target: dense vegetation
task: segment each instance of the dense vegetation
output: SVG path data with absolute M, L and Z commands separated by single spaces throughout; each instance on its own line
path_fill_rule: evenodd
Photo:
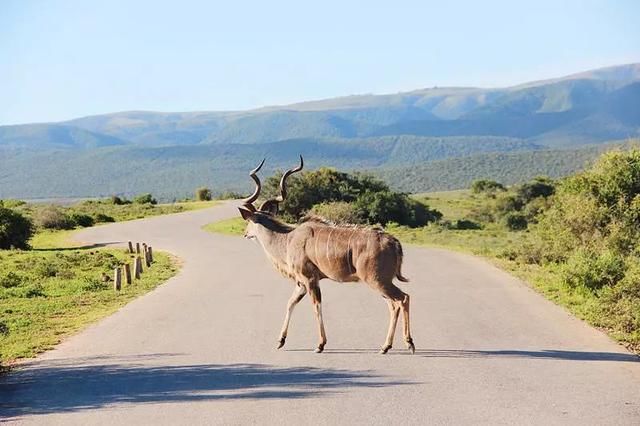
M 391 191 L 385 183 L 368 175 L 360 174 L 349 174 L 326 168 L 315 170 L 290 177 L 287 183 L 287 196 L 280 206 L 281 215 L 287 220 L 296 221 L 311 212 L 322 213 L 327 219 L 343 222 L 379 224 L 384 225 L 391 221 L 412 227 L 425 225 L 440 218 L 441 214 L 413 200 L 406 194 Z M 279 194 L 279 184 L 282 173 L 267 178 L 264 187 L 264 196 L 268 198 Z
M 586 298 L 596 301 L 585 307 L 585 315 L 597 325 L 609 329 L 617 336 L 640 347 L 640 149 L 628 153 L 614 152 L 606 154 L 590 169 L 567 179 L 562 182 L 550 206 L 538 216 L 538 225 L 533 227 L 532 237 L 516 254 L 524 261 L 545 266 L 556 266 L 562 283 L 567 291 L 585 294 Z
M 420 192 L 467 188 L 474 179 L 491 178 L 506 184 L 520 183 L 539 175 L 561 177 L 581 170 L 603 152 L 621 144 L 611 144 L 562 150 L 544 150 L 510 140 L 499 141 L 494 138 L 442 138 L 390 137 L 378 143 L 371 139 L 356 141 L 341 141 L 296 140 L 260 145 L 224 145 L 148 148 L 120 147 L 81 151 L 37 151 L 21 149 L 0 149 L 0 162 L 4 171 L 0 176 L 0 197 L 67 197 L 108 196 L 115 193 L 131 197 L 143 190 L 153 193 L 159 200 L 166 201 L 193 197 L 193 189 L 206 184 L 215 196 L 228 191 L 243 193 L 250 191 L 251 182 L 247 174 L 265 154 L 268 158 L 263 170 L 265 174 L 290 167 L 297 162 L 298 154 L 303 154 L 307 170 L 329 165 L 341 170 L 367 170 L 387 182 L 392 189 L 404 192 Z M 28 168 L 24 164 L 37 165 Z

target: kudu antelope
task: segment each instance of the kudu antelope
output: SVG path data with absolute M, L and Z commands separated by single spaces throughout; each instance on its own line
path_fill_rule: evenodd
M 257 210 L 253 205 L 262 190 L 257 173 L 264 164 L 264 160 L 249 173 L 256 185 L 254 192 L 239 209 L 242 216 L 248 223 L 244 238 L 257 239 L 268 257 L 279 272 L 296 282 L 296 286 L 288 302 L 285 318 L 278 342 L 278 349 L 284 346 L 293 308 L 309 292 L 318 325 L 320 340 L 316 352 L 322 352 L 327 341 L 322 315 L 319 281 L 326 278 L 339 282 L 352 282 L 363 281 L 382 294 L 388 303 L 390 316 L 387 338 L 379 353 L 385 354 L 392 346 L 399 314 L 403 312 L 404 338 L 408 349 L 414 354 L 415 349 L 410 330 L 410 297 L 391 282 L 394 277 L 403 282 L 409 281 L 400 274 L 403 255 L 401 244 L 397 239 L 379 229 L 347 225 L 343 226 L 331 224 L 319 218 L 311 218 L 296 226 L 284 223 L 275 218 L 279 204 L 287 197 L 286 184 L 288 176 L 303 169 L 303 159 L 301 155 L 299 166 L 284 173 L 280 181 L 280 196 L 266 201 Z

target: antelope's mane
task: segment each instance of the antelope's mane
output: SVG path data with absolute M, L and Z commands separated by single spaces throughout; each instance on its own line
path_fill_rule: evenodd
M 340 228 L 355 229 L 367 230 L 380 232 L 384 232 L 384 230 L 381 226 L 377 225 L 367 225 L 346 223 L 333 221 L 318 215 L 312 214 L 308 214 L 300 220 L 300 223 L 316 223 L 332 227 Z

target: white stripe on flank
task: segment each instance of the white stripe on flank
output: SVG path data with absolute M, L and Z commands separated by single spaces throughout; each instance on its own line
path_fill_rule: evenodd
M 329 245 L 331 236 L 334 230 L 334 228 L 331 228 L 331 230 L 327 239 L 326 250 L 326 256 L 329 263 L 330 265 L 331 263 L 331 261 L 329 257 Z

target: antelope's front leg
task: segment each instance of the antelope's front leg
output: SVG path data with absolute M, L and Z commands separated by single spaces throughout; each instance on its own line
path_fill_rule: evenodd
M 317 353 L 323 352 L 325 346 L 327 341 L 325 330 L 323 322 L 322 312 L 321 305 L 321 293 L 318 281 L 309 283 L 309 290 L 312 304 L 317 318 L 320 341 L 315 351 Z
M 303 298 L 306 294 L 307 290 L 305 286 L 298 282 L 289 300 L 287 305 L 287 309 L 285 317 L 284 322 L 280 335 L 279 343 L 277 349 L 283 348 L 288 333 L 288 329 L 292 312 L 295 307 Z

